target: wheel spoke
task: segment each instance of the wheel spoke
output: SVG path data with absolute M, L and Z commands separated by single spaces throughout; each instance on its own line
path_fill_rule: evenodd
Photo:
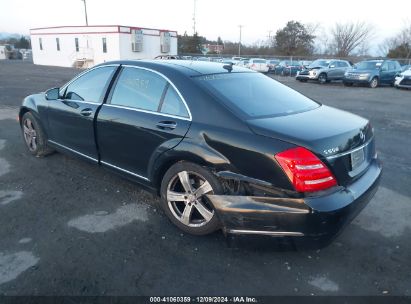
M 181 217 L 181 220 L 183 224 L 188 225 L 190 224 L 190 221 L 193 209 L 193 205 L 188 203 L 187 203 L 184 209 L 183 213 Z
M 24 125 L 23 127 L 24 133 L 28 135 L 29 133 L 30 135 L 30 131 L 28 127 Z
M 187 171 L 183 171 L 178 173 L 179 179 L 184 189 L 187 193 L 191 193 L 193 190 L 189 179 L 189 175 L 188 175 Z
M 200 201 L 197 201 L 195 205 L 195 207 L 204 219 L 208 222 L 212 218 L 213 214 L 213 213 L 208 210 Z
M 207 181 L 205 181 L 199 188 L 195 190 L 194 194 L 196 198 L 198 198 L 207 193 L 211 192 L 213 190 L 209 182 Z
M 34 136 L 32 136 L 31 141 L 31 146 L 33 150 L 35 150 L 37 146 L 36 141 L 36 137 Z
M 170 201 L 184 201 L 186 200 L 186 196 L 185 193 L 181 193 L 172 191 L 168 190 L 170 191 L 167 191 L 167 200 Z

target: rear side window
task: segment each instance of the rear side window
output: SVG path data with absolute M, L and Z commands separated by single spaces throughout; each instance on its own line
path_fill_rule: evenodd
M 279 116 L 306 111 L 319 107 L 319 104 L 306 97 L 294 90 L 260 73 L 228 73 L 224 74 L 208 75 L 197 77 L 198 81 L 209 90 L 233 111 L 239 115 L 246 118 L 253 118 L 269 116 Z
M 184 117 L 188 118 L 189 116 L 185 105 L 180 97 L 173 87 L 169 85 L 162 104 L 160 111 L 162 113 L 167 114 Z
M 126 68 L 121 73 L 114 90 L 110 103 L 114 105 L 118 105 L 152 111 L 157 111 L 159 104 L 167 83 L 165 79 L 154 73 L 146 70 L 135 68 Z
M 102 97 L 105 92 L 105 88 L 111 76 L 117 67 L 113 66 L 108 66 L 94 69 L 86 73 L 78 78 L 67 86 L 65 93 L 64 99 L 92 102 L 101 102 Z

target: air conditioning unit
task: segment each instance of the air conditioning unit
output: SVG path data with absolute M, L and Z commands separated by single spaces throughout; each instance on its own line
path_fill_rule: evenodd
M 171 33 L 169 32 L 160 32 L 160 36 L 161 52 L 164 53 L 168 53 L 170 52 L 171 38 Z
M 142 30 L 132 29 L 131 32 L 131 41 L 132 51 L 135 52 L 141 52 L 143 49 L 143 32 Z

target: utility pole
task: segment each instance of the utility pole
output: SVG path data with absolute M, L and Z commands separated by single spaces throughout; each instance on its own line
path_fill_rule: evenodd
M 196 33 L 196 4 L 197 0 L 193 0 L 194 2 L 193 16 L 192 21 L 193 19 L 193 35 L 197 34 Z
M 239 25 L 239 43 L 238 56 L 241 56 L 241 45 L 242 33 L 242 29 L 243 25 Z
M 86 22 L 86 26 L 88 26 L 88 22 L 87 11 L 86 0 L 80 0 L 84 2 L 85 17 Z
M 271 44 L 271 36 L 272 30 L 269 30 L 268 33 L 268 45 L 270 48 Z

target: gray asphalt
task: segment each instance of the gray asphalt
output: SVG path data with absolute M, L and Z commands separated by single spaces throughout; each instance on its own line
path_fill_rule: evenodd
M 292 78 L 279 78 L 280 81 L 325 104 L 356 113 L 370 119 L 375 129 L 378 152 L 384 163 L 384 173 L 380 188 L 373 200 L 330 246 L 320 250 L 278 250 L 259 247 L 229 247 L 221 232 L 205 237 L 195 237 L 182 233 L 170 223 L 160 209 L 158 199 L 136 185 L 88 163 L 56 153 L 46 158 L 34 158 L 27 152 L 16 119 L 17 108 L 25 95 L 61 85 L 80 71 L 67 68 L 37 66 L 19 61 L 0 61 L 0 295 L 240 295 L 411 295 L 411 220 L 411 159 L 409 155 L 411 144 L 411 91 L 399 90 L 389 87 L 371 89 L 360 87 L 346 88 L 340 83 L 321 85 L 313 83 L 298 83 Z

